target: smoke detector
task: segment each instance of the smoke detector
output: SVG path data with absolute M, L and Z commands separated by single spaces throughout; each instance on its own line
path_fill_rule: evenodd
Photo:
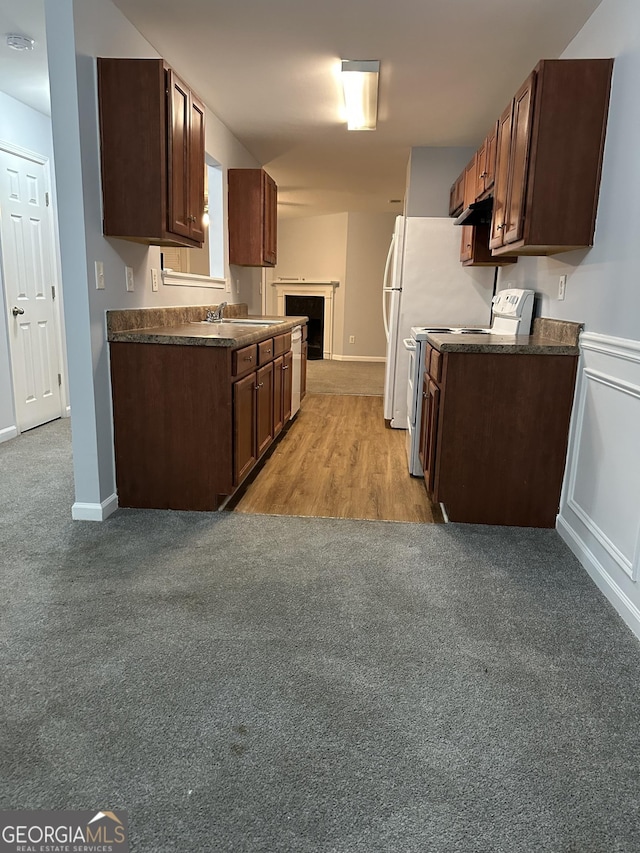
M 20 34 L 7 34 L 6 39 L 7 46 L 15 50 L 22 51 L 26 51 L 33 50 L 35 43 L 34 39 Z

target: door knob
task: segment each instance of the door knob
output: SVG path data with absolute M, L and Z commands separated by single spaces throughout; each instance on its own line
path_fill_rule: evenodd
M 12 310 L 12 313 L 15 318 L 19 315 L 23 315 L 25 312 L 23 308 L 19 308 L 14 306 Z

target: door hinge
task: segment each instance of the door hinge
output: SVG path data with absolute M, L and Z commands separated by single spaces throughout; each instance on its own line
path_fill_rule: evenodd
M 55 286 L 51 286 L 52 297 L 52 301 L 56 299 L 56 293 Z
M 49 207 L 49 202 L 50 204 L 49 197 L 49 193 L 47 192 L 45 192 L 45 199 L 46 207 Z
M 61 385 L 61 375 L 62 374 L 58 373 L 58 382 L 59 388 Z

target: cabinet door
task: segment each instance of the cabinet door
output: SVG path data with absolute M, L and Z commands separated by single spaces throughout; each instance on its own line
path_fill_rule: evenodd
M 476 157 L 474 157 L 467 166 L 465 172 L 465 179 L 463 205 L 465 209 L 475 200 L 476 196 L 477 179 L 476 172 Z M 470 261 L 473 257 L 474 226 L 463 225 L 462 230 L 460 260 L 463 262 Z
M 191 93 L 190 108 L 189 145 L 188 155 L 189 171 L 188 206 L 189 211 L 190 237 L 200 242 L 204 242 L 205 237 L 203 221 L 204 211 L 204 179 L 205 157 L 205 106 Z
M 431 379 L 429 381 L 425 375 L 423 407 L 424 441 L 422 462 L 425 482 L 429 494 L 433 496 L 435 484 L 435 477 L 438 421 L 440 397 L 440 390 Z
M 272 442 L 274 433 L 274 418 L 273 411 L 274 389 L 274 380 L 273 363 L 270 363 L 256 371 L 256 430 L 257 452 L 258 459 Z
M 510 152 L 509 157 L 509 174 L 506 213 L 503 242 L 510 243 L 522 238 L 525 209 L 525 199 L 528 169 L 535 82 L 535 73 L 533 73 L 519 90 L 514 99 Z
M 495 173 L 497 149 L 497 133 L 498 123 L 496 122 L 486 140 L 486 152 L 484 172 L 484 191 L 486 192 L 493 187 L 495 179 Z
M 264 263 L 270 265 L 275 265 L 277 258 L 277 187 L 274 180 L 265 172 L 264 175 L 264 234 L 263 238 L 264 242 Z
M 453 184 L 450 191 L 449 212 L 449 216 L 456 216 L 462 211 L 464 196 L 465 170 L 463 171 Z
M 273 401 L 274 423 L 274 437 L 278 435 L 282 429 L 284 424 L 283 415 L 283 382 L 284 376 L 282 368 L 284 361 L 283 356 L 279 356 L 273 361 L 274 377 L 274 390 Z
M 511 136 L 513 113 L 513 103 L 510 103 L 501 116 L 498 123 L 496 164 L 494 190 L 494 201 L 489 246 L 493 249 L 503 246 L 503 232 L 505 227 L 509 169 L 509 156 L 511 144 Z
M 256 451 L 256 390 L 256 375 L 253 373 L 233 384 L 233 446 L 234 468 L 234 485 L 238 485 L 257 460 Z
M 476 169 L 475 171 L 476 177 L 475 196 L 474 201 L 485 192 L 486 165 L 487 149 L 487 140 L 485 139 L 476 153 Z
M 283 408 L 283 421 L 285 425 L 291 419 L 292 397 L 292 375 L 293 353 L 289 350 L 283 357 L 282 373 L 283 377 L 283 384 L 282 388 L 283 400 L 282 404 Z
M 189 207 L 189 185 L 190 179 L 189 154 L 190 97 L 190 91 L 170 68 L 168 74 L 168 211 L 167 230 L 185 237 L 190 237 L 191 225 Z

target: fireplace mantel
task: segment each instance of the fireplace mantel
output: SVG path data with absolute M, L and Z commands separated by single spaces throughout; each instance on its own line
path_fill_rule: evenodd
M 320 281 L 297 279 L 299 280 L 285 280 L 273 281 L 272 286 L 276 289 L 277 303 L 277 314 L 285 317 L 285 296 L 322 296 L 324 300 L 324 323 L 323 346 L 323 358 L 330 360 L 333 356 L 333 336 L 334 314 L 333 306 L 335 289 L 339 286 L 339 281 Z

